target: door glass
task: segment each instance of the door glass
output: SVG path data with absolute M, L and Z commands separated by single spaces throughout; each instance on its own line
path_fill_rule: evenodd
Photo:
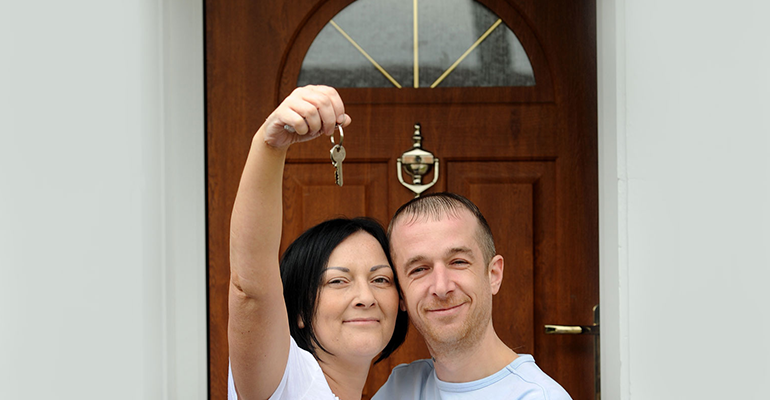
M 322 84 L 338 87 L 421 87 L 476 87 L 535 86 L 535 79 L 528 56 L 514 33 L 500 18 L 479 2 L 470 0 L 359 0 L 352 3 L 332 18 L 313 41 L 303 61 L 297 85 Z

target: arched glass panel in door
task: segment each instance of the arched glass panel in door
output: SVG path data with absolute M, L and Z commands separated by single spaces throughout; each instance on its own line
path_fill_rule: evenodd
M 446 87 L 492 87 L 535 86 L 535 78 L 530 60 L 514 32 L 495 14 L 479 2 L 471 0 L 359 0 L 352 3 L 333 17 L 315 38 L 303 60 L 297 85 L 323 84 L 341 88 L 379 88 L 408 87 L 423 88 Z

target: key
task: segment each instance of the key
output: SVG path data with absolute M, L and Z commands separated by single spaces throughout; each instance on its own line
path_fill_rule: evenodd
M 342 163 L 346 157 L 346 153 L 345 149 L 342 144 L 344 140 L 344 133 L 341 125 L 336 125 L 335 128 L 339 130 L 340 139 L 339 140 L 339 144 L 335 143 L 334 134 L 330 135 L 330 139 L 333 146 L 330 152 L 330 156 L 332 164 L 335 168 L 335 181 L 338 186 L 343 186 L 343 180 Z
M 343 186 L 343 174 L 342 163 L 346 156 L 346 151 L 344 147 L 340 144 L 335 144 L 330 151 L 330 156 L 332 164 L 335 168 L 335 181 L 338 186 Z

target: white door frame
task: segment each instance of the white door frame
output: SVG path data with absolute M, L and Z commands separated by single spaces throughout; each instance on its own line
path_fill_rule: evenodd
M 163 0 L 163 31 L 165 148 L 164 152 L 166 241 L 163 245 L 166 257 L 166 329 L 165 348 L 166 370 L 165 385 L 169 399 L 206 399 L 208 395 L 206 315 L 205 188 L 205 150 L 203 146 L 205 133 L 203 55 L 204 43 L 202 3 L 178 0 Z M 625 61 L 624 0 L 597 0 L 598 129 L 599 163 L 600 273 L 602 372 L 602 395 L 608 399 L 627 399 L 629 376 L 627 357 L 628 341 L 627 311 L 628 297 L 627 266 L 625 142 Z
M 627 198 L 625 108 L 625 0 L 597 0 L 597 68 L 599 192 L 600 283 L 601 341 L 601 389 L 603 399 L 629 399 L 628 322 Z

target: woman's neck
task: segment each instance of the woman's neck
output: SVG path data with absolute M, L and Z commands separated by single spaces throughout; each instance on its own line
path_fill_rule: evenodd
M 366 382 L 371 364 L 371 360 L 345 360 L 327 355 L 326 359 L 319 362 L 326 379 L 333 393 L 341 400 L 361 400 L 363 389 Z

